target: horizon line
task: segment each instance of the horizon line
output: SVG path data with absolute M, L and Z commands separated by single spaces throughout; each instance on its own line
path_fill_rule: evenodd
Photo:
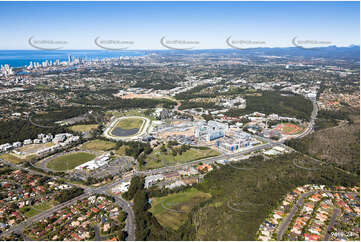
M 117 52 L 138 51 L 176 51 L 178 50 L 170 49 L 121 49 L 117 50 L 97 49 L 68 49 L 46 50 L 42 50 L 34 48 L 30 49 L 0 49 L 0 51 L 32 51 L 30 50 L 39 51 L 55 51 L 53 52 L 60 51 L 72 51 L 76 50 L 83 51 L 98 51 Z M 262 49 L 266 49 L 287 48 L 299 48 L 301 47 L 293 46 L 266 46 L 264 47 L 256 47 L 240 49 L 234 48 L 207 48 L 201 49 L 197 48 L 191 49 L 183 49 L 185 50 L 180 49 L 177 51 L 187 51 L 208 50 L 243 50 Z M 317 49 L 333 47 L 340 48 L 360 47 L 360 44 L 351 44 L 349 45 L 333 45 L 318 47 L 313 47 L 308 49 Z

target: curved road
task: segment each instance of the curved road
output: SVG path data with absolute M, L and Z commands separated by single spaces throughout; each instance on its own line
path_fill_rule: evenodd
M 28 119 L 31 124 L 38 127 L 45 128 L 53 128 L 57 126 L 46 126 L 37 124 L 32 121 L 31 117 Z

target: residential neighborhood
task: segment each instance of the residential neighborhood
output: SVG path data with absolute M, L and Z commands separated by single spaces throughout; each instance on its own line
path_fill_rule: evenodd
M 321 185 L 316 185 L 315 184 L 298 187 L 286 195 L 277 209 L 275 209 L 261 225 L 256 239 L 265 241 L 270 240 L 313 240 L 360 240 L 360 227 L 359 223 L 360 217 L 360 204 L 359 187 L 348 188 L 340 186 L 332 188 Z
M 70 185 L 58 182 L 52 178 L 38 175 L 35 175 L 23 170 L 13 169 L 3 163 L 0 163 L 0 184 L 1 188 L 0 207 L 0 231 L 3 232 L 15 225 L 20 223 L 28 218 L 33 216 L 46 210 L 58 203 L 58 197 L 63 193 L 68 191 L 73 187 Z
M 55 213 L 51 216 L 34 224 L 23 233 L 30 238 L 36 240 L 60 240 L 69 241 L 92 240 L 101 240 L 105 239 L 110 240 L 124 240 L 125 234 L 122 232 L 125 226 L 125 220 L 127 216 L 112 200 L 112 199 L 102 195 L 96 195 L 80 200 L 75 204 L 65 208 Z

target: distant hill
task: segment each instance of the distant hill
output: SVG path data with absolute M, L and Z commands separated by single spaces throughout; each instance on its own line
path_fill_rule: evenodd
M 220 54 L 245 55 L 258 55 L 281 56 L 288 56 L 295 57 L 299 56 L 302 57 L 325 58 L 352 59 L 359 60 L 360 56 L 360 46 L 356 45 L 352 45 L 348 47 L 343 47 L 331 46 L 312 49 L 304 49 L 297 47 L 288 47 L 280 48 L 282 47 L 268 48 L 258 48 L 241 50 L 235 49 L 220 49 L 198 50 L 176 50 L 148 51 L 153 53 L 155 52 L 161 54 L 170 54 L 168 53 L 177 54 L 209 54 L 213 53 L 216 54 Z

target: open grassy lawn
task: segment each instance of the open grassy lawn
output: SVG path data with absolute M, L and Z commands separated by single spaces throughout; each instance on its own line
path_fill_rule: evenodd
M 27 206 L 20 209 L 21 212 L 28 218 L 32 217 L 36 215 L 53 207 L 54 203 L 53 201 L 47 201 L 31 206 Z
M 47 164 L 47 168 L 57 171 L 63 171 L 70 170 L 76 167 L 77 166 L 82 164 L 95 158 L 96 156 L 93 154 L 88 153 L 84 152 L 80 152 L 76 153 L 68 154 L 61 156 L 59 156 L 52 160 Z
M 72 131 L 77 132 L 89 132 L 89 131 L 97 129 L 98 125 L 99 124 L 89 124 L 85 125 L 74 125 L 69 127 Z
M 18 163 L 25 161 L 24 159 L 21 159 L 13 155 L 8 153 L 3 153 L 5 154 L 1 154 L 0 157 L 0 158 L 5 160 L 11 163 L 17 164 Z
M 129 118 L 125 119 L 121 119 L 120 121 L 118 121 L 115 127 L 116 128 L 127 129 L 125 130 L 134 129 L 140 129 L 141 126 L 144 121 L 143 119 L 135 118 Z
M 201 149 L 193 148 L 190 149 L 180 155 L 178 154 L 175 156 L 172 155 L 172 151 L 168 148 L 166 153 L 160 152 L 160 148 L 156 148 L 146 159 L 146 163 L 145 168 L 148 169 L 152 169 L 162 167 L 166 165 L 167 164 L 174 164 L 178 163 L 179 164 L 204 158 L 221 155 L 220 154 L 220 153 L 214 150 L 207 147 L 202 147 Z
M 176 230 L 184 223 L 187 218 L 188 214 L 194 206 L 210 198 L 212 196 L 208 193 L 204 193 L 194 188 L 192 188 L 183 192 L 171 194 L 163 197 L 156 197 L 152 198 L 152 206 L 150 210 L 157 219 L 160 224 L 165 227 L 169 227 Z
M 86 143 L 82 145 L 82 148 L 86 150 L 104 151 L 106 151 L 112 149 L 117 145 L 114 142 L 101 140 L 91 140 L 93 141 L 86 142 Z

